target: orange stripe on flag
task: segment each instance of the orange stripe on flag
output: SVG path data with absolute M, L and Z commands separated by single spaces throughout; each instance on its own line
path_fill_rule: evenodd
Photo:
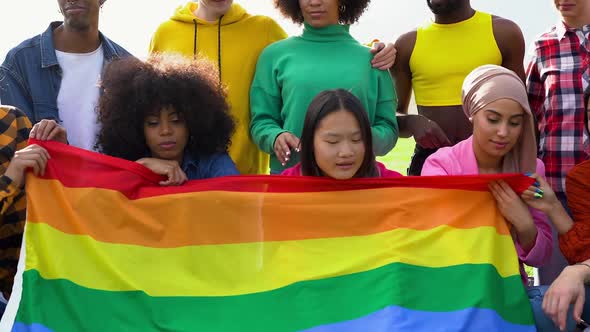
M 103 242 L 130 244 L 159 248 L 168 248 L 195 245 L 206 245 L 361 236 L 384 232 L 399 228 L 426 230 L 445 225 L 460 229 L 467 229 L 485 226 L 496 227 L 499 223 L 498 233 L 505 236 L 510 232 L 503 222 L 489 193 L 457 190 L 408 188 L 387 188 L 351 191 L 282 194 L 274 193 L 251 193 L 219 191 L 166 195 L 134 200 L 130 200 L 118 191 L 94 188 L 66 188 L 59 181 L 38 179 L 29 183 L 27 190 L 29 195 L 45 199 L 32 201 L 28 208 L 28 222 L 45 223 L 65 233 L 86 235 Z

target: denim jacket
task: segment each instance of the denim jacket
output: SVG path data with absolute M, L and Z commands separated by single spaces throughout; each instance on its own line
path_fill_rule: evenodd
M 28 116 L 32 123 L 36 123 L 43 119 L 53 119 L 60 122 L 57 100 L 62 78 L 62 70 L 59 65 L 56 54 L 53 41 L 53 30 L 63 22 L 52 22 L 46 31 L 39 35 L 24 41 L 8 53 L 4 62 L 0 67 L 0 100 L 2 104 L 14 106 L 20 109 Z M 99 33 L 104 54 L 105 64 L 114 59 L 130 55 L 126 50 Z
M 234 175 L 239 175 L 239 172 L 231 158 L 227 153 L 217 153 L 206 156 L 193 156 L 189 153 L 185 153 L 181 167 L 187 176 L 189 180 L 195 180 L 204 179 Z

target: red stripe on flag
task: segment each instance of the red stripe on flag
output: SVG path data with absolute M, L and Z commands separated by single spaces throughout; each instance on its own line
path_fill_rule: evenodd
M 504 179 L 515 191 L 520 193 L 528 188 L 535 180 L 520 174 L 485 175 L 471 176 L 451 176 L 383 178 L 352 179 L 345 181 L 314 177 L 291 177 L 262 175 L 258 176 L 233 176 L 203 180 L 191 181 L 181 186 L 162 187 L 157 184 L 164 179 L 138 163 L 116 158 L 54 142 L 30 140 L 29 144 L 38 144 L 47 149 L 51 157 L 48 163 L 45 174 L 42 178 L 59 180 L 64 186 L 73 188 L 94 187 L 119 191 L 129 199 L 135 199 L 198 191 L 270 192 L 275 193 L 293 193 L 360 190 L 398 187 L 415 188 L 450 189 L 477 191 L 487 191 L 489 181 Z

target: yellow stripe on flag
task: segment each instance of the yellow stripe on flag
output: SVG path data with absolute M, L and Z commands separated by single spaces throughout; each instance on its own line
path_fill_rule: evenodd
M 503 277 L 519 274 L 513 242 L 510 236 L 497 234 L 493 227 L 483 227 L 463 230 L 445 226 L 423 231 L 400 229 L 367 236 L 304 240 L 217 245 L 191 246 L 165 249 L 98 242 L 87 236 L 65 234 L 45 224 L 29 223 L 26 230 L 27 242 L 26 270 L 36 269 L 46 279 L 67 279 L 83 287 L 111 291 L 125 291 L 140 290 L 152 296 L 231 296 L 267 291 L 283 287 L 299 281 L 314 280 L 367 271 L 396 262 L 434 268 L 466 264 L 492 264 Z

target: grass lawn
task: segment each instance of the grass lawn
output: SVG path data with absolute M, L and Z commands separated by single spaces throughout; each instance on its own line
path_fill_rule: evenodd
M 407 175 L 407 169 L 409 166 L 410 162 L 413 152 L 415 143 L 413 138 L 403 139 L 405 138 L 400 138 L 397 143 L 393 150 L 385 156 L 377 158 L 377 160 L 385 164 L 388 169 L 396 171 L 404 175 Z

